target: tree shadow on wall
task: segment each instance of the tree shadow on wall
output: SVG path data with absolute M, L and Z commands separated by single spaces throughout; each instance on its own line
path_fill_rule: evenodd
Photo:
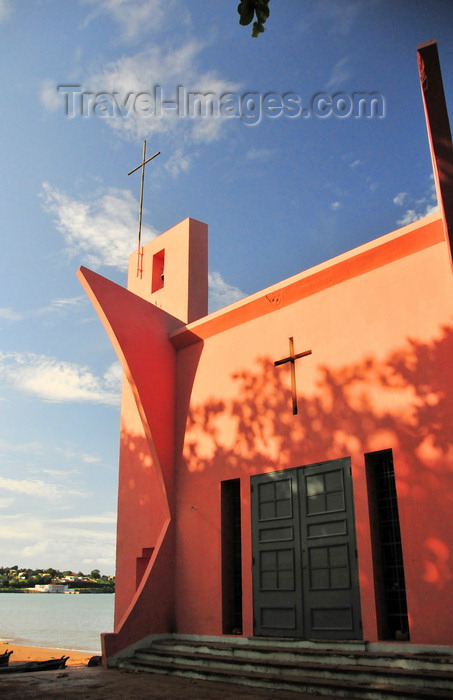
M 213 398 L 201 405 L 191 406 L 188 416 L 183 460 L 188 471 L 194 476 L 198 473 L 206 481 L 233 478 L 351 456 L 356 475 L 365 490 L 364 453 L 391 448 L 395 455 L 395 470 L 400 503 L 437 512 L 436 517 L 419 519 L 420 535 L 423 545 L 424 566 L 421 575 L 426 582 L 441 588 L 452 579 L 450 556 L 451 528 L 448 523 L 453 504 L 453 331 L 452 327 L 444 327 L 439 338 L 429 344 L 409 339 L 406 346 L 381 359 L 377 356 L 369 356 L 354 364 L 341 367 L 321 366 L 317 368 L 315 388 L 304 396 L 303 371 L 298 376 L 298 415 L 292 416 L 290 388 L 282 381 L 281 368 L 276 368 L 268 357 L 258 359 L 256 371 L 238 371 L 232 377 L 236 390 L 233 399 Z

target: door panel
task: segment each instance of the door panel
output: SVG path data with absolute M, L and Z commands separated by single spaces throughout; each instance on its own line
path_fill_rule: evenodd
M 252 525 L 255 634 L 270 636 L 292 636 L 303 638 L 360 639 L 360 613 L 350 459 L 343 459 L 252 477 Z
M 360 637 L 359 614 L 359 601 L 351 472 L 349 459 L 342 459 L 297 469 L 301 499 L 301 534 L 303 570 L 303 591 L 305 626 L 310 638 L 347 638 L 354 639 Z
M 301 636 L 302 614 L 299 591 L 301 584 L 301 557 L 298 498 L 297 499 L 298 485 L 295 473 L 282 472 L 269 475 L 262 475 L 252 478 L 252 509 L 254 522 L 253 531 L 254 573 L 253 583 L 254 589 L 254 599 L 260 602 L 255 608 L 255 631 L 256 635 L 275 636 Z

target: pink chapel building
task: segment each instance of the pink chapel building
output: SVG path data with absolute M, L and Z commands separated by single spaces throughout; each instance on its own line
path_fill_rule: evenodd
M 115 612 L 114 631 L 103 635 L 104 661 L 110 665 L 154 635 L 388 641 L 412 645 L 453 645 L 453 278 L 451 252 L 453 225 L 453 162 L 451 142 L 435 42 L 419 47 L 420 75 L 440 211 L 299 274 L 208 316 L 207 225 L 188 218 L 142 247 L 137 275 L 137 252 L 131 256 L 127 290 L 83 267 L 78 274 L 119 356 L 124 372 L 121 421 Z

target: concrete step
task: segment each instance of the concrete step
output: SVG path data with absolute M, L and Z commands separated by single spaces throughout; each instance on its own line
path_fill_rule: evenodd
M 395 668 L 432 671 L 440 670 L 453 673 L 453 649 L 451 654 L 429 651 L 411 653 L 399 647 L 399 651 L 388 651 L 387 645 L 383 645 L 383 649 L 375 650 L 378 645 L 373 645 L 373 651 L 366 651 L 364 643 L 359 643 L 353 646 L 350 642 L 345 650 L 338 643 L 334 646 L 325 644 L 293 642 L 288 645 L 288 641 L 277 645 L 273 642 L 236 642 L 189 640 L 175 638 L 153 642 L 153 649 L 169 650 L 172 654 L 189 652 L 213 655 L 217 657 L 240 657 L 257 661 L 270 658 L 274 661 L 291 661 L 296 663 L 302 660 L 309 662 L 334 665 L 353 664 L 371 666 L 382 666 Z
M 156 648 L 138 650 L 135 655 L 137 659 L 158 664 L 162 660 L 166 660 L 171 663 L 176 662 L 182 666 L 198 665 L 200 667 L 222 671 L 232 667 L 242 672 L 252 673 L 282 675 L 296 675 L 313 676 L 319 678 L 349 680 L 366 683 L 372 677 L 374 683 L 391 683 L 395 685 L 406 685 L 409 678 L 413 687 L 430 687 L 449 690 L 452 686 L 453 675 L 449 678 L 443 671 L 435 670 L 412 670 L 387 666 L 342 663 L 338 665 L 326 664 L 321 661 L 311 662 L 304 659 L 282 661 L 270 657 L 260 660 L 242 657 L 236 654 L 231 659 L 224 655 L 218 656 L 209 653 L 184 651 L 176 652 L 170 648 L 166 649 Z
M 155 639 L 150 647 L 137 649 L 132 657 L 119 660 L 119 667 L 124 669 L 174 675 L 282 690 L 365 700 L 418 700 L 424 698 L 446 699 L 453 700 L 453 674 L 450 668 L 451 654 L 406 654 L 404 659 L 391 652 L 367 652 L 359 645 L 351 649 L 349 644 L 342 655 L 342 645 L 326 646 L 311 643 L 308 647 L 296 642 L 279 643 L 247 640 L 219 641 L 176 639 Z M 417 660 L 414 656 L 420 657 L 420 667 L 413 666 Z

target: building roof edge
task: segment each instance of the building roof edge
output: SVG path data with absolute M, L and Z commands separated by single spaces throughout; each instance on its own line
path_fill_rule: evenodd
M 234 303 L 205 317 L 172 332 L 169 337 L 175 348 L 179 349 L 205 339 L 253 319 L 281 309 L 301 299 L 416 252 L 445 241 L 441 213 L 435 213 L 337 256 Z

